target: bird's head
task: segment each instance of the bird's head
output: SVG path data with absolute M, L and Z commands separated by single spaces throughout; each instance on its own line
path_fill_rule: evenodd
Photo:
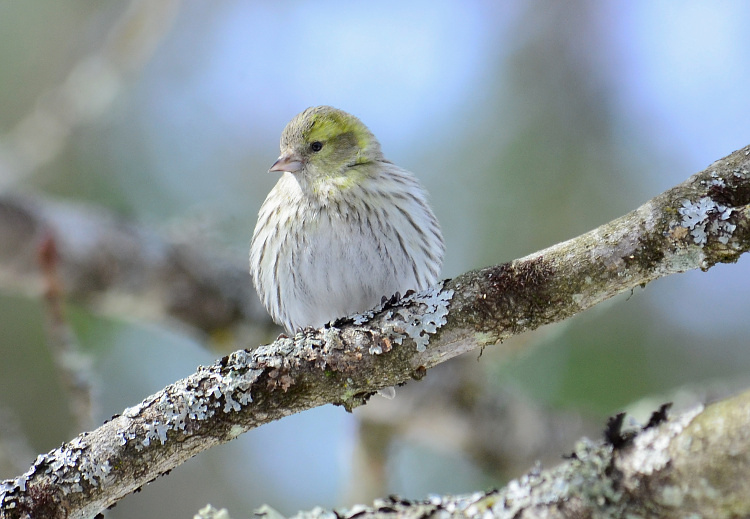
M 296 116 L 290 121 L 282 133 L 280 145 L 281 154 L 269 171 L 288 172 L 311 179 L 319 179 L 346 176 L 349 169 L 355 166 L 369 164 L 383 159 L 379 143 L 372 133 L 358 118 L 343 111 L 329 106 L 310 107 Z

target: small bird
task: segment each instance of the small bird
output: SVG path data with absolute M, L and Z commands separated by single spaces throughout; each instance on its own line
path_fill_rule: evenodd
M 412 174 L 385 159 L 376 138 L 357 117 L 330 106 L 310 107 L 293 118 L 282 132 L 280 143 L 281 154 L 268 172 L 282 172 L 281 178 L 270 192 L 261 207 L 250 247 L 250 272 L 261 301 L 275 322 L 284 326 L 289 334 L 307 327 L 320 327 L 337 318 L 369 310 L 397 293 L 425 289 L 437 281 L 444 253 L 444 243 L 438 222 L 427 202 L 426 192 Z

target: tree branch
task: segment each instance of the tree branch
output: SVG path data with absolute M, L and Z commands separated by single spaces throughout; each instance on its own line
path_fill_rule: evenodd
M 750 514 L 750 480 L 747 476 L 750 463 L 750 391 L 704 408 L 699 407 L 662 423 L 663 414 L 655 413 L 650 424 L 640 431 L 609 430 L 611 442 L 596 444 L 587 440 L 580 441 L 566 461 L 553 469 L 545 471 L 535 469 L 502 489 L 468 495 L 434 497 L 426 501 L 408 501 L 393 497 L 376 501 L 372 507 L 357 506 L 349 510 L 330 511 L 318 508 L 297 514 L 294 519 L 351 518 L 366 519 L 404 517 L 459 517 L 531 519 L 541 517 L 552 519 L 581 518 L 617 518 L 648 517 L 654 519 L 680 517 L 710 517 L 716 519 L 746 517 Z M 266 519 L 281 519 L 281 514 L 264 506 L 255 514 Z
M 507 337 L 570 317 L 610 297 L 670 274 L 697 268 L 706 270 L 718 262 L 734 262 L 750 245 L 750 147 L 734 153 L 626 215 L 581 236 L 510 263 L 470 272 L 367 313 L 342 319 L 321 330 L 309 330 L 251 351 L 241 350 L 173 384 L 95 430 L 39 458 L 25 475 L 0 485 L 0 517 L 87 517 L 113 504 L 123 496 L 207 448 L 230 440 L 247 430 L 297 412 L 328 403 L 353 408 L 364 403 L 377 390 L 423 377 L 429 368 L 465 352 L 502 341 Z

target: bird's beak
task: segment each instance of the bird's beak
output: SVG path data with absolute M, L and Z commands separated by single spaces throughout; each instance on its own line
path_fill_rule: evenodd
M 299 171 L 302 169 L 303 165 L 302 159 L 296 154 L 291 152 L 286 152 L 281 155 L 274 163 L 269 170 L 269 172 L 289 172 L 294 173 Z

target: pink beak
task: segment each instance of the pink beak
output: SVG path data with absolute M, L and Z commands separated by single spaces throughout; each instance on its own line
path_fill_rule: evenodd
M 303 166 L 303 163 L 300 157 L 295 154 L 290 152 L 286 152 L 281 155 L 273 164 L 269 170 L 269 172 L 287 172 L 294 173 L 301 170 Z

